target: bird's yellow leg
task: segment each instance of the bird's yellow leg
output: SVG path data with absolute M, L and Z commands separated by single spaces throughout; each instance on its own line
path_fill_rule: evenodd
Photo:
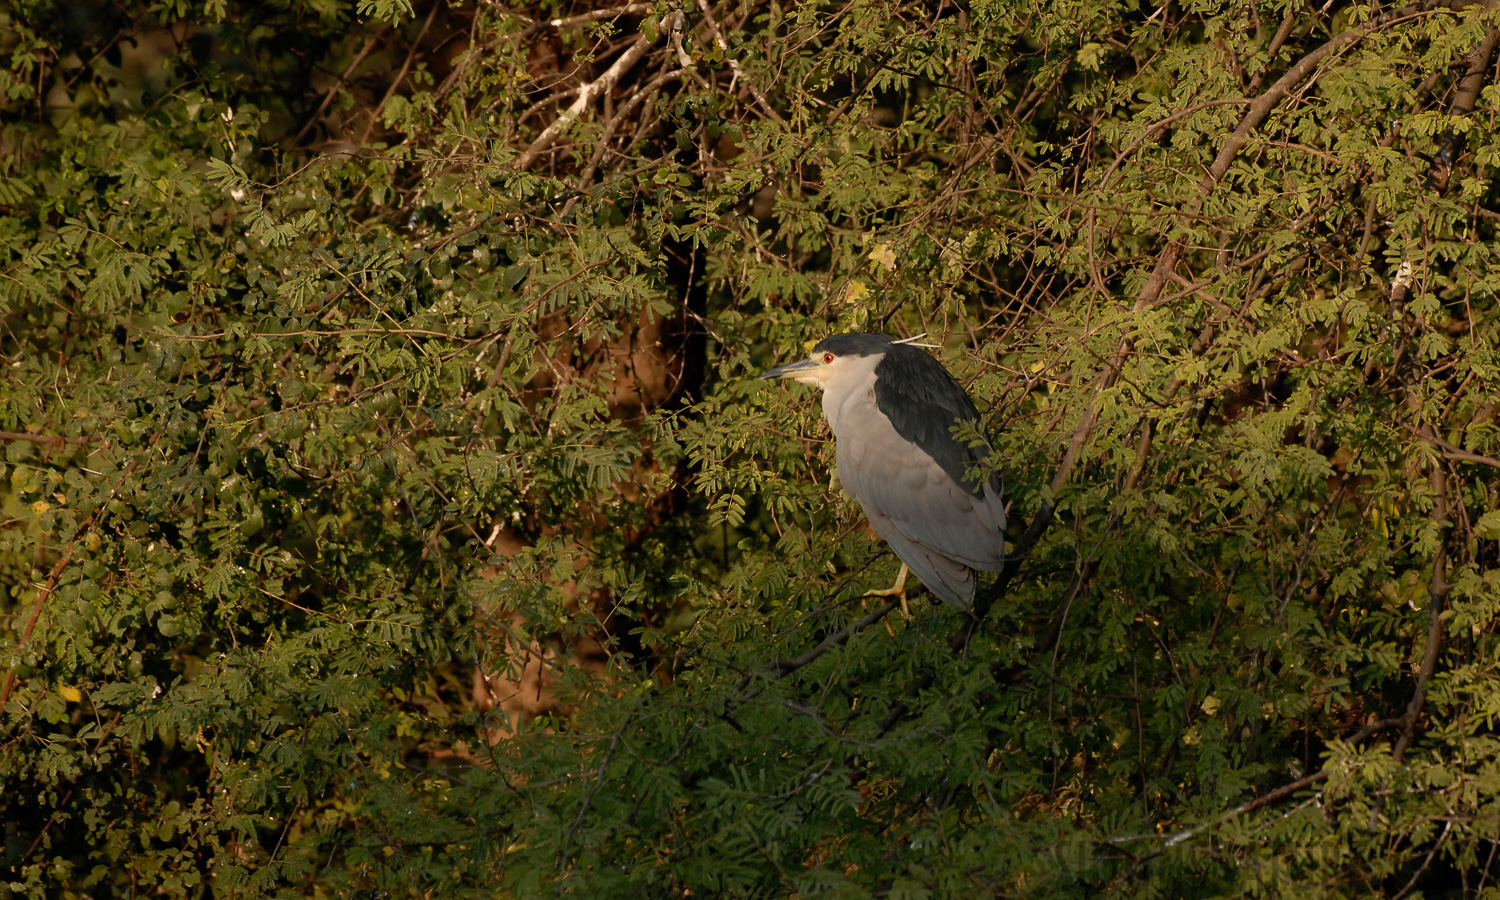
M 883 598 L 898 597 L 903 619 L 909 619 L 910 615 L 906 597 L 905 583 L 909 573 L 909 567 L 903 562 L 897 578 L 892 587 L 888 589 L 867 591 L 862 597 L 879 597 Z

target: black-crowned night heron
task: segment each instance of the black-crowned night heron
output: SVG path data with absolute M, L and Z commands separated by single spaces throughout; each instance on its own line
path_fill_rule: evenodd
M 937 360 L 923 350 L 882 334 L 850 333 L 831 336 L 815 345 L 809 357 L 764 372 L 762 379 L 790 378 L 823 389 L 823 412 L 836 438 L 837 477 L 847 492 L 858 500 L 874 530 L 888 543 L 904 564 L 895 587 L 887 591 L 870 591 L 871 595 L 902 596 L 908 567 L 930 591 L 952 606 L 972 605 L 975 590 L 974 571 L 999 572 L 1003 565 L 1005 512 L 999 475 L 970 474 L 971 469 L 984 466 L 987 446 L 972 446 L 955 434 L 958 424 L 978 422 L 978 411 L 959 383 Z

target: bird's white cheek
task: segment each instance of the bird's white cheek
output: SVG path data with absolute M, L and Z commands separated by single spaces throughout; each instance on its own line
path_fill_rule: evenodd
M 821 378 L 813 374 L 794 375 L 794 380 L 801 383 L 821 388 L 822 384 Z

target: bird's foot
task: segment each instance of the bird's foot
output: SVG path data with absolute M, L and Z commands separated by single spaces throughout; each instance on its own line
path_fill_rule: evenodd
M 862 595 L 862 599 L 875 597 L 884 598 L 898 598 L 903 620 L 910 620 L 910 614 L 907 602 L 905 583 L 909 573 L 908 567 L 903 563 L 895 583 L 891 588 L 871 590 Z

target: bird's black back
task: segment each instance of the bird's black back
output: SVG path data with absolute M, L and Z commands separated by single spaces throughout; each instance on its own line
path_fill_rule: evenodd
M 978 496 L 983 494 L 983 482 L 966 476 L 967 467 L 984 460 L 985 447 L 972 448 L 952 434 L 955 424 L 978 421 L 979 413 L 961 385 L 935 358 L 917 347 L 892 342 L 883 336 L 842 335 L 851 338 L 881 338 L 885 340 L 884 357 L 875 369 L 875 398 L 877 406 L 888 418 L 899 435 L 919 446 L 939 464 L 949 476 Z M 990 480 L 997 493 L 1001 487 L 997 476 Z M 838 348 L 828 347 L 831 352 L 839 353 Z

